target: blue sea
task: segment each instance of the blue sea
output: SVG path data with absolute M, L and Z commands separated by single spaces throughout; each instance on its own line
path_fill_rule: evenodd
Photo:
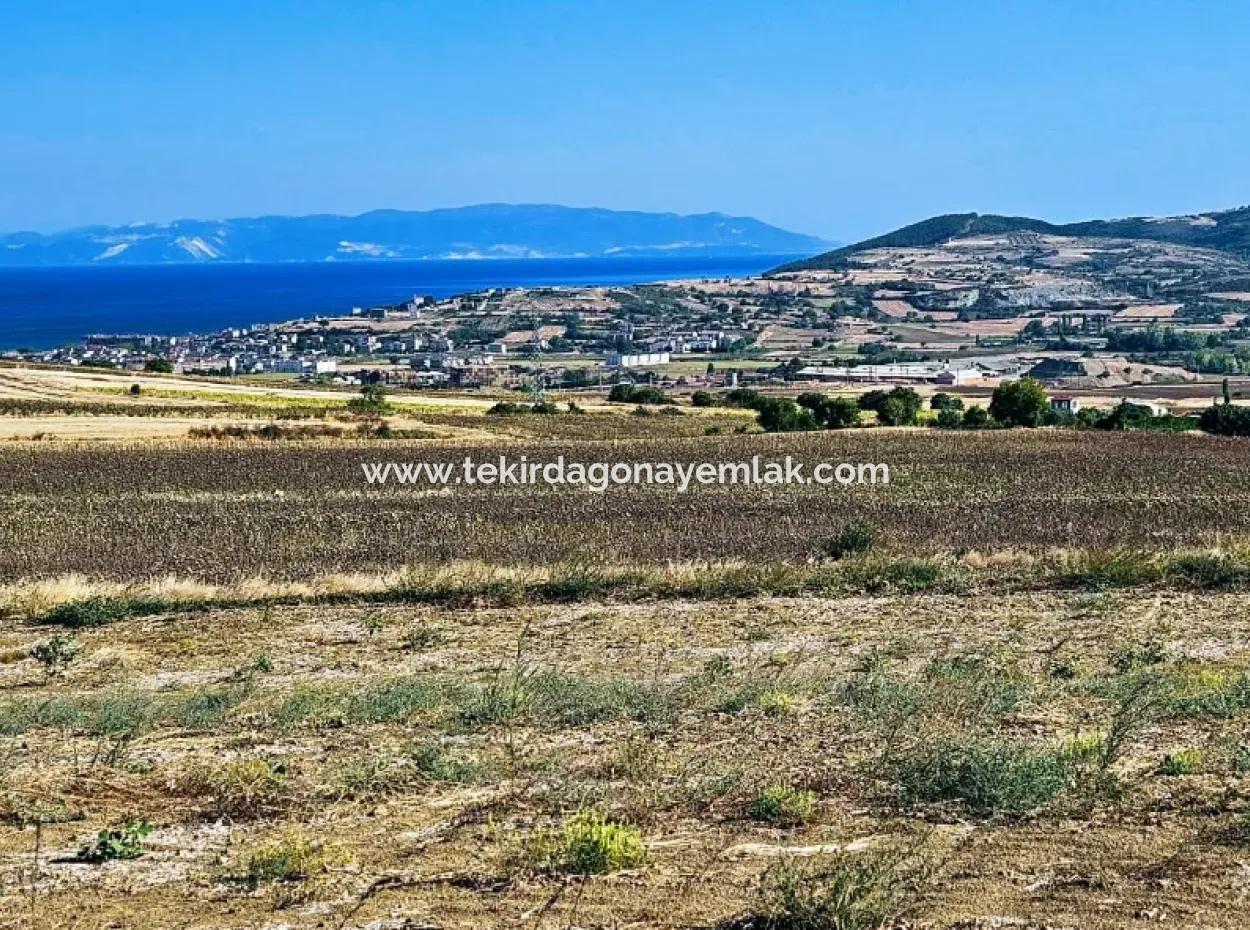
M 242 264 L 37 268 L 0 268 L 0 349 L 49 348 L 73 342 L 90 333 L 148 333 L 176 335 L 324 314 L 345 313 L 352 308 L 399 302 L 415 295 L 443 296 L 491 287 L 640 283 L 675 278 L 742 276 L 760 273 L 795 256 L 492 260 L 282 264 Z

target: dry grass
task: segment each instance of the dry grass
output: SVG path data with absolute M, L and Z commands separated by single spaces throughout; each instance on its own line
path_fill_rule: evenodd
M 1250 594 L 1114 592 L 743 599 L 713 604 L 682 600 L 454 609 L 402 604 L 220 609 L 173 619 L 133 618 L 76 634 L 81 651 L 62 679 L 45 683 L 28 657 L 0 665 L 0 809 L 0 910 L 12 926 L 108 925 L 173 926 L 227 912 L 236 926 L 384 926 L 395 913 L 450 929 L 529 923 L 540 913 L 548 926 L 708 927 L 764 908 L 759 883 L 779 860 L 803 860 L 802 874 L 820 874 L 841 856 L 923 840 L 938 875 L 914 916 L 934 927 L 962 927 L 994 914 L 1037 926 L 1081 926 L 1096 930 L 1157 925 L 1157 912 L 1185 926 L 1239 927 L 1242 846 L 1225 839 L 1250 803 L 1241 757 L 1249 705 L 1236 689 L 1250 663 Z M 1145 674 L 1169 682 L 1166 709 L 1135 719 L 1105 779 L 1088 760 L 1055 795 L 1011 783 L 963 800 L 959 769 L 921 783 L 896 762 L 967 732 L 985 743 L 1088 759 L 1117 716 L 1117 693 Z M 641 834 L 646 858 L 623 872 L 572 879 L 519 854 L 593 810 Z M 128 817 L 147 818 L 155 827 L 140 858 L 94 866 L 71 861 L 73 852 L 101 829 Z M 811 808 L 773 823 L 753 819 L 752 802 L 778 786 L 811 800 Z M 44 637 L 44 629 L 11 620 L 0 634 L 0 652 Z M 1200 748 L 1204 766 L 1194 774 L 1164 774 L 1162 761 Z M 421 651 L 405 648 L 405 636 L 419 626 L 443 634 Z M 986 770 L 995 778 L 1032 778 L 1018 767 Z M 37 819 L 43 819 L 38 869 L 33 858 Z

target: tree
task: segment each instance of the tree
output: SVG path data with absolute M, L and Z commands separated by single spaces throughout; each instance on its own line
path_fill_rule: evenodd
M 711 392 L 703 390 L 697 390 L 692 393 L 691 398 L 691 405 L 697 407 L 715 407 L 718 402 L 716 395 Z
M 912 425 L 916 423 L 922 403 L 920 396 L 913 388 L 897 387 L 887 392 L 879 389 L 867 392 L 858 398 L 858 406 L 862 409 L 875 411 L 881 424 L 891 426 Z
M 990 414 L 982 407 L 978 405 L 973 405 L 964 412 L 962 420 L 962 426 L 966 428 L 978 429 L 987 427 L 990 423 Z
M 164 358 L 154 358 L 146 361 L 144 367 L 144 372 L 163 373 L 173 373 L 173 366 L 171 360 Z
M 361 385 L 359 396 L 348 402 L 348 409 L 358 415 L 368 418 L 375 418 L 383 416 L 391 412 L 393 408 L 386 400 L 386 390 L 382 383 L 376 381 Z
M 1226 403 L 1213 406 L 1204 410 L 1199 419 L 1199 426 L 1203 431 L 1217 435 L 1250 437 L 1250 407 Z
M 937 411 L 949 410 L 954 411 L 961 411 L 964 407 L 964 401 L 959 397 L 948 393 L 938 392 L 933 395 L 930 400 L 930 409 Z
M 759 424 L 766 432 L 810 431 L 819 429 L 820 425 L 811 411 L 799 406 L 794 400 L 782 397 L 763 397 L 756 407 Z
M 941 408 L 936 419 L 936 426 L 940 428 L 949 429 L 959 428 L 963 422 L 963 416 L 960 410 L 948 408 Z
M 993 419 L 1007 426 L 1035 427 L 1041 425 L 1050 407 L 1049 399 L 1040 382 L 1033 378 L 1025 377 L 1013 382 L 1002 384 L 996 388 L 992 396 L 989 413 Z
M 816 392 L 805 392 L 797 397 L 798 405 L 811 411 L 812 415 L 821 426 L 828 429 L 836 429 L 859 425 L 860 411 L 857 402 L 848 398 L 832 397 Z

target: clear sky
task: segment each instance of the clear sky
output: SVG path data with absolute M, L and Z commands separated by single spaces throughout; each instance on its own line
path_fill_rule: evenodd
M 76 225 L 278 213 L 357 212 L 380 207 L 419 209 L 490 201 L 545 202 L 637 209 L 745 214 L 803 231 L 849 241 L 944 211 L 1011 212 L 1058 220 L 1224 208 L 1250 202 L 1250 2 L 945 0 L 941 2 L 762 0 L 377 2 L 373 0 L 210 0 L 206 2 L 3 0 L 0 4 L 0 230 L 52 231 Z

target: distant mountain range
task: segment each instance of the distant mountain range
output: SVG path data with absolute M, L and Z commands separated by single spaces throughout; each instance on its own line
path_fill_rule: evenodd
M 973 213 L 940 215 L 867 240 L 782 266 L 772 272 L 831 269 L 840 267 L 856 253 L 878 248 L 933 247 L 953 239 L 1018 232 L 1028 232 L 1080 238 L 1112 238 L 1149 240 L 1223 251 L 1250 257 L 1250 206 L 1230 210 L 1170 217 L 1140 217 L 1055 224 L 1033 218 Z
M 0 235 L 0 266 L 104 265 L 227 262 L 298 262 L 457 259 L 780 254 L 811 254 L 835 244 L 816 237 L 790 232 L 754 219 L 715 213 L 684 215 L 542 205 L 490 204 L 428 211 L 377 210 L 357 216 L 319 215 L 296 217 L 273 216 L 212 221 L 180 220 L 172 223 L 85 227 L 56 234 L 20 233 Z

